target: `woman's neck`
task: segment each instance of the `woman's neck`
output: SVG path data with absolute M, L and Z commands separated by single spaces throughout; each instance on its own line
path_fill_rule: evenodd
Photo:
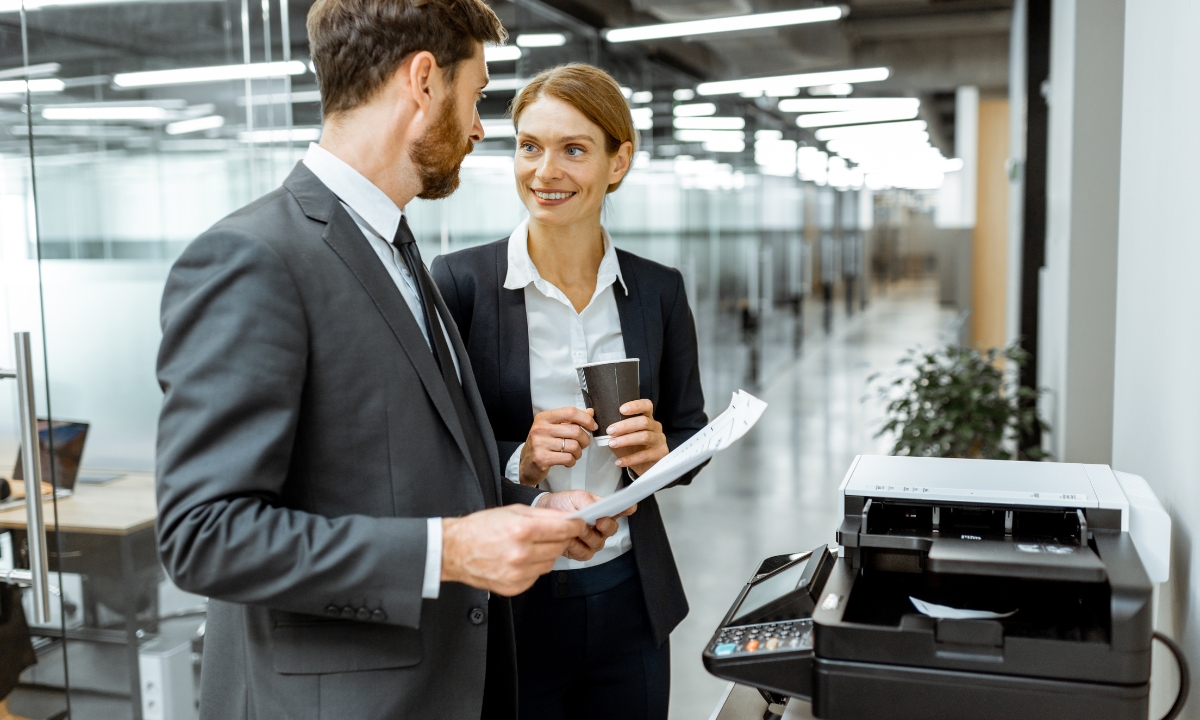
M 604 246 L 602 230 L 598 216 L 585 222 L 564 226 L 550 226 L 541 224 L 531 218 L 528 224 L 528 249 L 530 257 L 541 276 L 563 292 L 571 302 L 577 312 L 582 312 L 587 306 L 595 292 L 599 267 L 604 255 Z

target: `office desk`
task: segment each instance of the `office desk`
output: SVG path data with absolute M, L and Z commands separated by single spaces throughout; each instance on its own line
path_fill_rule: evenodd
M 65 639 L 125 645 L 134 720 L 142 719 L 141 687 L 138 663 L 138 645 L 143 638 L 158 631 L 158 584 L 162 578 L 154 528 L 157 513 L 153 474 L 131 473 L 104 485 L 77 485 L 73 496 L 57 499 L 57 528 L 50 498 L 43 501 L 52 579 L 55 570 L 83 575 L 84 581 L 84 627 L 67 629 Z M 0 512 L 0 531 L 12 531 L 15 548 L 21 548 L 25 538 L 26 519 L 24 506 Z M 32 627 L 34 635 L 63 638 L 60 628 Z M 113 614 L 123 616 L 123 629 L 113 627 Z M 59 557 L 57 543 L 61 538 L 62 552 Z
M 730 683 L 709 720 L 763 720 L 764 714 L 768 708 L 767 703 L 756 689 L 747 686 Z M 787 705 L 781 720 L 814 720 L 809 702 L 792 698 Z

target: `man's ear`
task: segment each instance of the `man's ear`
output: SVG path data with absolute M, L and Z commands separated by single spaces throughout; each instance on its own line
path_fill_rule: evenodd
M 442 89 L 434 87 L 442 82 L 440 70 L 434 57 L 429 51 L 420 51 L 411 56 L 406 63 L 407 68 L 408 90 L 410 97 L 417 105 L 420 112 L 427 114 L 433 103 L 433 95 Z M 405 66 L 401 66 L 402 73 Z

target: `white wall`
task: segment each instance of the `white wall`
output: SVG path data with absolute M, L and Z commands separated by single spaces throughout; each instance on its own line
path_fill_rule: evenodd
M 1193 666 L 1193 689 L 1200 674 L 1200 556 L 1192 547 L 1200 528 L 1200 284 L 1200 232 L 1196 211 L 1200 157 L 1197 123 L 1200 112 L 1200 5 L 1195 0 L 1127 0 L 1126 14 L 1123 112 L 1112 453 L 1113 467 L 1145 476 L 1173 516 L 1172 579 L 1160 605 L 1159 626 L 1183 641 Z M 1200 718 L 1200 703 L 1193 698 L 1185 717 Z
M 1048 145 L 1046 262 L 1042 277 L 1039 337 L 1039 385 L 1049 388 L 1042 410 L 1052 429 L 1048 439 L 1054 458 L 1061 461 L 1107 463 L 1111 455 L 1112 402 L 1118 187 L 1122 84 L 1121 80 L 1124 0 L 1053 0 L 1052 11 Z

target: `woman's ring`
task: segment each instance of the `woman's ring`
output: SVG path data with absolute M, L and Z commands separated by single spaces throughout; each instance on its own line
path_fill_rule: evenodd
M 560 452 L 565 452 L 565 437 L 561 439 L 562 445 L 560 449 Z

